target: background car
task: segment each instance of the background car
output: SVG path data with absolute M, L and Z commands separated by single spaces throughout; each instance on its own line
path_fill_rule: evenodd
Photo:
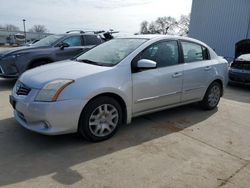
M 198 101 L 204 109 L 210 110 L 216 107 L 223 93 L 223 88 L 227 84 L 228 72 L 228 64 L 226 60 L 217 56 L 213 50 L 202 42 L 190 38 L 161 35 L 140 35 L 127 38 L 120 38 L 114 39 L 97 46 L 76 58 L 76 59 L 39 67 L 22 74 L 13 89 L 10 101 L 14 109 L 15 118 L 23 127 L 42 134 L 51 135 L 78 132 L 87 139 L 93 141 L 101 141 L 110 138 L 118 129 L 122 123 L 130 123 L 133 117 Z
M 25 71 L 32 68 L 57 61 L 68 59 L 72 58 L 78 54 L 82 53 L 103 42 L 103 41 L 98 35 L 90 33 L 86 33 L 82 31 L 78 32 L 72 31 L 65 34 L 51 35 L 44 38 L 29 46 L 10 48 L 9 49 L 0 51 L 0 77 L 9 78 L 16 78 Z
M 230 64 L 229 73 L 229 83 L 234 83 L 239 84 L 250 85 L 250 54 L 245 54 L 241 55 L 237 58 Z

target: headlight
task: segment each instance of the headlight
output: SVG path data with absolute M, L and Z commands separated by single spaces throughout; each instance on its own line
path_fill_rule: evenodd
M 35 101 L 47 102 L 51 102 L 56 101 L 58 97 L 63 90 L 63 89 L 75 81 L 73 80 L 55 80 L 45 85 L 38 93 L 35 99 Z

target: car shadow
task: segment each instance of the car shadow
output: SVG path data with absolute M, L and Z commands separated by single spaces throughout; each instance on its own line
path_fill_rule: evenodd
M 210 111 L 202 111 L 197 105 L 193 104 L 185 106 L 163 111 L 133 119 L 131 124 L 122 126 L 115 136 L 108 140 L 97 143 L 92 143 L 84 141 L 78 134 L 72 134 L 57 136 L 45 136 L 31 132 L 19 126 L 13 118 L 0 120 L 0 179 L 0 186 L 8 185 L 32 179 L 41 176 L 53 174 L 52 178 L 61 184 L 66 185 L 71 185 L 85 178 L 76 171 L 71 169 L 73 166 L 87 162 L 91 160 L 142 144 L 151 140 L 159 138 L 185 129 L 205 120 L 215 113 L 217 109 Z
M 231 84 L 229 85 L 228 85 L 225 91 L 223 98 L 230 100 L 238 101 L 239 102 L 250 103 L 250 86 Z
M 0 91 L 8 91 L 12 89 L 16 81 L 16 79 L 4 79 L 0 78 Z

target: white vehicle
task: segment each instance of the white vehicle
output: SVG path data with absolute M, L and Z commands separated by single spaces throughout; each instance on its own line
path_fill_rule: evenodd
M 227 82 L 228 72 L 228 64 L 226 60 L 217 56 L 215 52 L 205 44 L 197 40 L 183 37 L 160 35 L 142 35 L 129 38 L 118 38 L 102 44 L 86 52 L 75 59 L 43 66 L 25 72 L 16 83 L 9 100 L 14 108 L 15 118 L 23 127 L 42 134 L 51 135 L 79 132 L 87 139 L 93 141 L 99 141 L 107 139 L 114 135 L 121 123 L 130 123 L 132 118 L 141 115 L 194 102 L 199 102 L 203 108 L 209 110 L 216 107 L 223 93 L 223 89 Z

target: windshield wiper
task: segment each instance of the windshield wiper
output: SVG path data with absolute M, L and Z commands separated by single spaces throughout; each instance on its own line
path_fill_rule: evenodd
M 75 59 L 76 61 L 81 62 L 82 62 L 95 65 L 102 66 L 107 66 L 109 65 L 105 64 L 93 61 L 86 59 Z

